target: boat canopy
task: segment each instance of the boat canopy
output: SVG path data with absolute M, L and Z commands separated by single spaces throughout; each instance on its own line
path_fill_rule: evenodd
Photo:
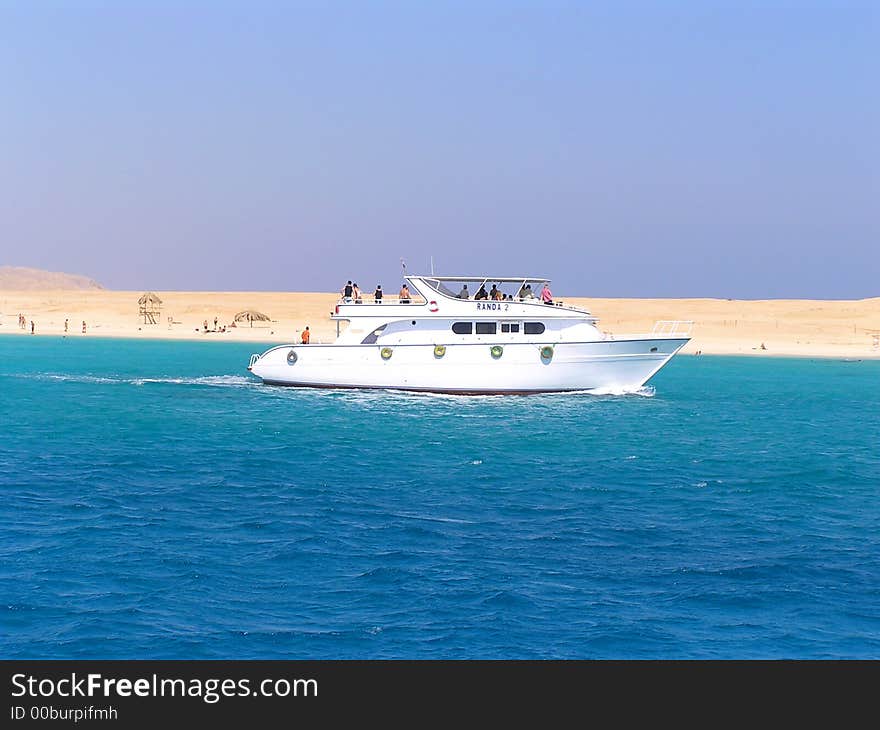
M 515 287 L 506 287 L 517 293 L 528 286 L 538 289 L 545 284 L 549 284 L 551 280 L 539 277 L 501 277 L 471 276 L 443 276 L 422 275 L 418 276 L 408 276 L 407 279 L 419 279 L 435 290 L 449 297 L 457 298 L 463 285 L 474 285 L 469 291 L 471 297 L 482 286 L 490 287 L 494 285 L 499 289 L 504 289 L 503 284 L 513 284 Z

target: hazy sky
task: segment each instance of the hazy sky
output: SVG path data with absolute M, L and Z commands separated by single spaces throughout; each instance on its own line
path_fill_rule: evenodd
M 291 2 L 0 0 L 0 262 L 86 274 L 116 289 L 333 290 L 352 277 L 365 288 L 398 286 L 401 256 L 411 271 L 426 270 L 433 254 L 437 273 L 549 276 L 555 293 L 594 296 L 672 296 L 853 298 L 880 295 L 880 7 L 877 2 L 547 2 Z

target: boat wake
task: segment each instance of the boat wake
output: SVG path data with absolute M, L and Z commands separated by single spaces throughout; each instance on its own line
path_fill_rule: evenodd
M 594 389 L 582 392 L 589 395 L 600 396 L 618 396 L 635 395 L 643 397 L 653 397 L 656 392 L 655 387 L 648 385 L 635 388 L 631 388 L 611 387 Z
M 13 377 L 37 380 L 90 384 L 100 384 L 146 386 L 155 385 L 178 385 L 240 388 L 258 386 L 259 382 L 249 377 L 236 375 L 221 375 L 196 377 L 134 378 L 114 376 L 72 375 L 62 374 L 40 373 L 17 375 Z
M 208 376 L 189 378 L 137 378 L 126 382 L 139 386 L 157 384 L 204 385 L 218 387 L 250 387 L 259 385 L 258 381 L 244 376 L 230 375 L 222 375 L 218 376 Z

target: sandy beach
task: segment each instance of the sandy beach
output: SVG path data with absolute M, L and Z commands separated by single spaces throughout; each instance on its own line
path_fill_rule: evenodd
M 337 293 L 269 292 L 157 292 L 163 303 L 156 324 L 145 324 L 138 312 L 138 299 L 144 292 L 93 290 L 0 290 L 0 334 L 30 335 L 31 320 L 37 336 L 63 336 L 66 318 L 70 337 L 82 337 L 82 321 L 86 322 L 86 336 L 268 342 L 298 342 L 300 330 L 309 325 L 313 342 L 333 342 L 337 325 L 328 318 L 338 299 Z M 561 296 L 556 299 L 586 308 L 600 319 L 599 328 L 616 336 L 650 332 L 657 320 L 694 320 L 693 338 L 683 353 L 856 358 L 880 358 L 880 298 L 849 301 L 685 299 L 599 299 Z M 269 322 L 241 322 L 230 328 L 236 313 L 249 308 L 269 315 Z M 227 326 L 226 332 L 204 332 L 204 321 L 213 331 L 215 316 L 219 327 Z M 19 313 L 25 316 L 28 327 L 23 331 L 18 325 Z

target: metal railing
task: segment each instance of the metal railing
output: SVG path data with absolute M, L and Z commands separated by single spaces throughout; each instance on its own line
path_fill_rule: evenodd
M 681 337 L 690 336 L 694 326 L 694 321 L 690 320 L 662 320 L 655 322 L 652 334 L 656 336 L 667 337 Z

